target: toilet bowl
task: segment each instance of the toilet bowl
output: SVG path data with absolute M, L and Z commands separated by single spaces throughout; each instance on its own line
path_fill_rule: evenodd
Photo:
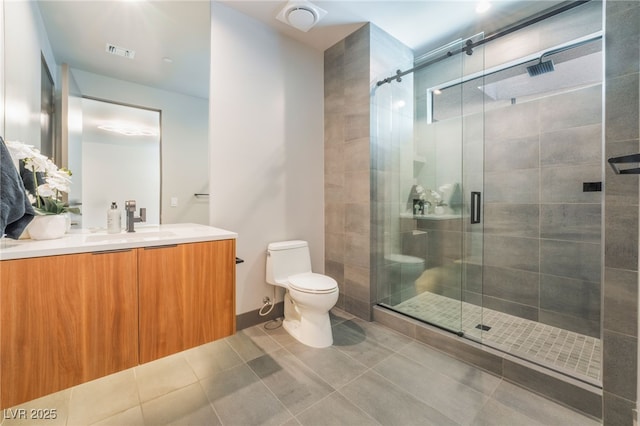
M 405 291 L 409 289 L 414 288 L 416 280 L 421 276 L 425 269 L 425 260 L 414 256 L 399 254 L 390 254 L 385 256 L 385 259 L 393 264 L 397 270 L 396 272 L 399 277 L 400 290 Z
M 337 303 L 339 292 L 337 283 L 333 278 L 320 274 L 311 272 L 309 248 L 306 241 L 294 240 L 289 241 L 270 243 L 267 250 L 266 277 L 267 283 L 285 288 L 284 315 L 283 327 L 292 336 L 302 343 L 312 347 L 321 348 L 331 346 L 333 342 L 329 311 Z

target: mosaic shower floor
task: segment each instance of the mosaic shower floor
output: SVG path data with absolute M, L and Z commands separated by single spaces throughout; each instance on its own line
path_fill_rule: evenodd
M 601 340 L 595 338 L 485 308 L 429 292 L 424 292 L 393 307 L 393 308 L 414 317 L 455 330 L 462 330 L 467 337 L 504 351 L 524 358 L 594 384 L 599 384 L 601 377 Z M 476 327 L 480 325 L 490 328 L 486 331 Z

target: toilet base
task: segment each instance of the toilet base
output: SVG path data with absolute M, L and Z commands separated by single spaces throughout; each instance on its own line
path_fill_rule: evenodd
M 292 300 L 287 290 L 284 297 L 285 311 L 285 318 L 283 322 L 283 328 L 293 337 L 300 342 L 308 346 L 316 348 L 323 348 L 331 346 L 333 342 L 332 332 L 329 313 L 305 312 L 304 315 L 300 315 L 300 310 Z

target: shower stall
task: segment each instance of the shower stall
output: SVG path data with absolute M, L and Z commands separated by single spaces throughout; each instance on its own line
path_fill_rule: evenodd
M 376 279 L 376 302 L 384 307 L 588 383 L 601 385 L 601 319 L 603 175 L 603 60 L 600 12 L 595 8 L 572 12 L 594 25 L 583 25 L 579 32 L 555 31 L 553 19 L 536 23 L 502 39 L 485 39 L 483 34 L 455 42 L 414 60 L 414 68 L 391 77 L 382 74 L 372 92 L 372 189 L 372 235 L 377 246 L 372 257 Z

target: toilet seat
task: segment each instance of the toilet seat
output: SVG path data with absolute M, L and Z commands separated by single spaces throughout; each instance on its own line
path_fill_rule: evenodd
M 337 282 L 332 278 L 325 275 L 314 273 L 303 273 L 290 276 L 288 280 L 290 288 L 305 293 L 322 294 L 331 293 L 337 290 L 338 288 Z

